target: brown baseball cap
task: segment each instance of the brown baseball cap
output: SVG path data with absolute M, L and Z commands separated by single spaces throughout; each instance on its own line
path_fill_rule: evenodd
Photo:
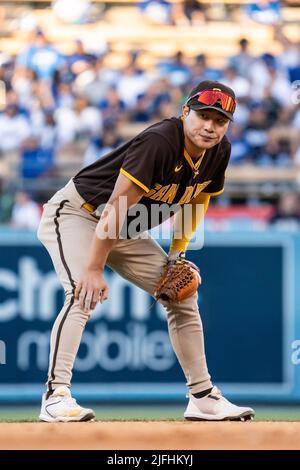
M 229 87 L 217 81 L 206 80 L 199 83 L 197 86 L 192 89 L 186 102 L 187 106 L 194 110 L 207 109 L 212 109 L 216 110 L 224 115 L 232 121 L 234 112 L 236 107 L 236 100 L 234 91 Z

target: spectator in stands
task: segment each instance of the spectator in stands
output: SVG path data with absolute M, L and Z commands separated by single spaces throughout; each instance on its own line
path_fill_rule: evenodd
M 59 100 L 60 94 L 60 90 L 59 92 L 60 85 L 64 84 L 72 86 L 76 77 L 75 71 L 74 73 L 71 69 L 66 59 L 66 62 L 61 66 L 59 70 L 57 70 L 54 76 L 53 84 L 52 89 L 55 100 Z M 86 67 L 88 67 L 88 63 L 81 62 L 83 63 L 81 64 L 86 64 Z
M 29 122 L 27 118 L 20 114 L 17 105 L 13 104 L 8 104 L 5 109 L 4 113 L 0 114 L 0 151 L 3 152 L 15 151 L 19 150 L 23 143 L 31 134 L 31 130 Z
M 221 77 L 220 71 L 208 67 L 207 63 L 207 59 L 205 54 L 200 54 L 196 56 L 195 63 L 192 65 L 191 70 L 190 82 L 193 87 L 198 83 L 205 80 L 214 80 L 218 81 Z
M 172 5 L 169 1 L 165 0 L 142 0 L 139 5 L 139 8 L 141 12 L 149 22 L 156 24 L 170 24 L 172 21 Z
M 243 127 L 238 124 L 233 122 L 229 129 L 228 136 L 230 140 L 231 144 L 231 155 L 230 160 L 231 164 L 242 164 L 248 162 L 250 159 L 250 151 L 249 146 L 246 140 Z
M 175 103 L 170 99 L 166 99 L 166 100 L 161 101 L 155 112 L 154 116 L 153 117 L 153 121 L 156 121 L 166 119 L 171 115 L 176 115 L 177 110 L 176 107 Z
M 237 71 L 238 75 L 243 77 L 248 78 L 250 69 L 254 60 L 254 57 L 250 54 L 249 49 L 249 42 L 246 38 L 242 38 L 239 42 L 239 49 L 240 49 L 237 55 L 233 56 L 229 59 L 229 66 L 233 66 Z
M 152 116 L 153 110 L 153 103 L 149 102 L 147 92 L 144 94 L 140 95 L 137 99 L 136 105 L 130 114 L 130 117 L 131 121 L 135 122 L 146 123 L 150 121 Z
M 267 127 L 267 116 L 265 110 L 260 102 L 252 103 L 249 119 L 245 131 L 245 139 L 247 144 L 249 148 L 249 154 L 252 159 L 252 161 L 259 164 L 260 162 L 260 158 L 263 153 L 268 140 Z
M 201 4 L 199 0 L 184 0 L 181 2 L 175 2 L 172 7 L 172 11 L 171 16 L 172 14 L 173 23 L 178 26 L 183 26 L 190 25 L 195 26 L 202 25 L 206 20 L 205 10 L 206 11 L 205 5 Z
M 83 161 L 83 167 L 84 167 L 93 163 L 98 159 L 108 154 L 117 147 L 122 144 L 123 140 L 118 133 L 118 127 L 113 123 L 109 124 L 111 125 L 106 125 L 103 130 L 103 134 L 98 138 L 91 139 L 90 143 L 85 153 Z
M 151 113 L 155 111 L 162 101 L 165 101 L 170 99 L 177 100 L 182 104 L 184 100 L 182 94 L 181 87 L 172 86 L 168 77 L 160 77 L 159 79 L 154 81 L 148 88 L 146 93 L 149 101 L 149 106 L 153 105 Z
M 139 122 L 144 123 L 152 121 L 155 114 L 160 106 L 164 102 L 169 102 L 171 99 L 171 93 L 175 92 L 176 88 L 172 87 L 168 79 L 163 77 L 157 80 L 150 85 L 144 93 L 138 96 L 137 103 L 129 114 L 130 118 L 133 122 Z M 180 95 L 181 98 L 181 92 Z
M 276 59 L 271 53 L 265 53 L 254 62 L 249 72 L 249 76 L 251 83 L 251 97 L 255 100 L 262 100 L 265 95 L 266 89 L 270 89 L 270 96 L 275 97 L 281 106 L 292 106 L 291 97 L 291 87 L 288 78 L 278 69 Z
M 69 64 L 70 68 L 74 67 L 76 71 L 76 66 L 78 67 L 79 65 L 83 63 L 83 64 L 93 62 L 95 62 L 97 58 L 95 54 L 92 54 L 88 52 L 85 48 L 83 41 L 79 39 L 78 39 L 74 41 L 74 49 L 71 55 L 69 55 L 67 59 Z
M 182 51 L 177 51 L 174 57 L 170 60 L 165 60 L 158 63 L 157 67 L 159 72 L 162 77 L 168 77 L 169 80 L 172 86 L 183 86 L 188 84 L 190 79 L 191 72 L 185 56 Z
M 124 68 L 122 73 L 116 85 L 116 89 L 120 97 L 121 101 L 124 101 L 126 109 L 131 109 L 135 106 L 137 102 L 138 96 L 144 93 L 149 85 L 149 80 L 146 74 L 140 72 L 134 64 L 130 64 Z
M 281 4 L 280 0 L 258 0 L 257 2 L 251 3 L 246 6 L 245 12 L 248 17 L 254 21 L 259 23 L 271 25 L 277 25 L 281 20 Z
M 259 160 L 259 164 L 262 166 L 271 166 L 286 167 L 291 164 L 291 150 L 289 141 L 284 139 L 278 140 L 269 139 L 266 144 L 260 155 Z
M 290 113 L 283 108 L 281 108 L 280 111 L 279 116 L 275 124 L 269 129 L 268 134 L 268 143 L 277 149 L 278 156 L 279 160 L 286 160 L 286 157 L 282 158 L 282 155 L 288 153 L 289 157 L 289 163 L 291 164 L 293 160 L 293 156 L 296 154 L 297 148 L 299 144 L 299 131 L 295 125 L 292 119 L 291 121 Z M 277 162 L 277 157 L 273 159 Z
M 279 67 L 286 75 L 289 79 L 291 83 L 295 81 L 300 79 L 300 43 L 294 42 L 289 39 L 283 32 L 282 27 L 278 27 L 275 31 L 275 37 L 280 43 L 282 47 L 282 52 L 278 56 L 277 60 Z
M 297 193 L 291 192 L 286 192 L 281 195 L 276 209 L 271 219 L 270 220 L 270 224 L 280 229 L 293 230 L 299 230 L 300 226 L 300 212 L 299 197 Z
M 117 84 L 121 75 L 119 71 L 111 69 L 105 66 L 104 62 L 105 56 L 103 55 L 98 57 L 96 61 L 92 61 L 85 65 L 87 66 L 77 74 L 74 81 L 74 85 L 73 89 L 76 94 L 86 96 L 90 103 L 97 106 L 100 101 L 105 98 L 109 89 Z M 74 69 L 72 70 L 77 73 Z
M 81 23 L 85 23 L 89 21 L 91 17 L 91 2 L 88 0 L 72 0 L 72 3 L 70 7 L 70 0 L 54 0 L 52 3 L 52 7 L 53 11 L 58 18 L 62 21 L 66 23 L 74 23 L 78 24 Z
M 30 195 L 25 192 L 21 191 L 16 194 L 15 199 L 15 203 L 12 212 L 11 224 L 14 228 L 30 230 L 36 230 L 39 224 L 40 219 L 41 215 L 41 211 L 39 205 L 31 199 Z
M 63 57 L 51 43 L 47 39 L 42 30 L 37 30 L 35 37 L 34 44 L 28 46 L 18 57 L 17 61 L 19 66 L 22 66 L 31 70 L 36 73 L 38 80 L 52 80 L 56 71 L 61 67 L 64 61 Z
M 266 113 L 267 119 L 267 127 L 270 128 L 276 125 L 279 119 L 283 119 L 284 109 L 280 103 L 277 96 L 273 94 L 272 88 L 272 84 L 270 82 L 270 86 L 266 87 L 264 91 L 264 96 L 260 102 Z M 255 100 L 251 101 L 255 103 Z
M 41 108 L 40 113 L 35 113 L 32 129 L 32 137 L 24 142 L 21 154 L 20 175 L 21 173 L 22 178 L 29 178 L 33 179 L 43 176 L 48 176 L 53 173 L 56 157 L 56 151 L 58 139 L 58 131 L 53 112 L 52 110 L 42 110 Z
M 74 98 L 72 83 L 66 82 L 62 81 L 64 82 L 59 83 L 57 88 L 56 95 L 56 104 L 57 108 L 72 108 L 74 104 L 74 102 L 75 96 Z
M 33 134 L 38 140 L 38 144 L 41 149 L 46 150 L 53 150 L 56 148 L 58 140 L 58 133 L 57 124 L 54 115 L 54 111 L 50 109 L 43 110 L 42 118 L 41 122 L 37 123 L 33 130 Z
M 248 98 L 250 94 L 250 84 L 248 79 L 239 75 L 237 67 L 233 65 L 229 65 L 224 71 L 224 76 L 222 82 L 235 90 L 236 96 L 238 100 L 244 99 L 244 100 Z
M 18 104 L 22 107 L 29 111 L 33 104 L 33 94 L 34 86 L 36 82 L 36 77 L 33 71 L 25 68 L 16 67 L 11 80 L 11 84 L 14 91 L 17 95 L 18 99 Z
M 102 113 L 103 119 L 103 123 L 115 121 L 116 122 L 121 114 L 124 115 L 125 111 L 125 103 L 121 100 L 119 95 L 115 87 L 110 87 L 107 92 L 105 97 L 99 101 L 98 105 Z
M 73 108 L 58 108 L 55 112 L 55 118 L 58 128 L 58 139 L 59 145 L 69 144 L 81 138 L 88 138 L 97 136 L 101 133 L 103 124 L 101 111 L 90 104 L 87 98 L 83 96 L 76 96 L 74 102 Z
M 185 15 L 189 20 L 192 26 L 193 25 L 199 25 L 203 24 L 206 20 L 206 16 L 205 14 L 206 10 L 206 6 L 203 4 L 198 0 L 183 0 L 184 11 Z

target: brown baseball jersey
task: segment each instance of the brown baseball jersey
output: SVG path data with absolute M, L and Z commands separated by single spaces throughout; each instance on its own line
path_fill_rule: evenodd
M 82 170 L 73 179 L 77 190 L 86 201 L 96 207 L 107 202 L 114 188 L 118 176 L 120 172 L 144 189 L 145 193 L 140 202 L 149 208 L 154 204 L 181 205 L 190 203 L 201 191 L 211 195 L 216 195 L 223 192 L 225 172 L 229 160 L 231 147 L 226 135 L 219 144 L 204 152 L 197 162 L 193 162 L 184 147 L 184 138 L 183 123 L 181 119 L 173 117 L 157 123 L 149 127 L 134 138 Z

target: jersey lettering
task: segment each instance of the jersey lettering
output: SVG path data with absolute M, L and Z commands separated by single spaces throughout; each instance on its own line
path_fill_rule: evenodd
M 171 204 L 174 200 L 179 188 L 179 184 L 174 184 L 163 186 L 157 183 L 156 183 L 154 188 L 150 189 L 149 193 L 144 196 L 153 200 L 165 203 Z M 210 184 L 211 180 L 201 183 L 196 184 L 192 186 L 187 186 L 183 195 L 178 202 L 178 204 L 187 204 L 199 194 L 204 188 Z

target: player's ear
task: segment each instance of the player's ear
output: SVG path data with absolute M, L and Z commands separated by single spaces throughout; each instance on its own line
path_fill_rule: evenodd
M 182 110 L 182 116 L 184 120 L 188 115 L 190 110 L 189 106 L 185 105 L 183 105 Z

